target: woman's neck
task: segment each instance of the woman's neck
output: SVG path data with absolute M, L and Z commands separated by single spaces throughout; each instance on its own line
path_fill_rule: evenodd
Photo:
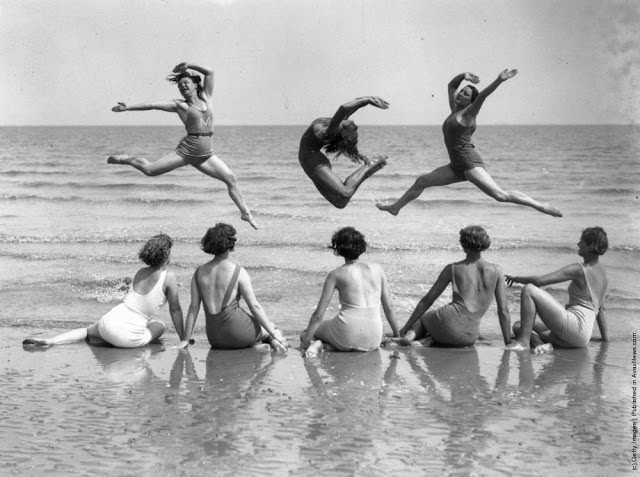
M 481 252 L 471 251 L 466 251 L 466 257 L 465 262 L 469 263 L 473 263 L 476 262 L 482 258 Z

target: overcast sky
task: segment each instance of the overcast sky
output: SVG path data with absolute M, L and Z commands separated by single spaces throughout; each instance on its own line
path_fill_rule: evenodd
M 441 124 L 448 111 L 446 85 L 459 72 L 469 71 L 479 75 L 483 88 L 504 68 L 519 68 L 519 75 L 501 86 L 485 104 L 479 120 L 484 124 L 640 123 L 640 2 L 635 0 L 475 0 L 235 0 L 0 0 L 0 125 L 132 125 L 181 124 L 175 115 L 156 111 L 114 114 L 109 110 L 118 100 L 130 103 L 170 100 L 181 96 L 164 78 L 178 62 L 188 61 L 215 69 L 215 124 L 305 124 L 319 116 L 330 116 L 341 103 L 361 95 L 378 95 L 392 103 L 388 111 L 366 108 L 355 118 L 362 124 Z

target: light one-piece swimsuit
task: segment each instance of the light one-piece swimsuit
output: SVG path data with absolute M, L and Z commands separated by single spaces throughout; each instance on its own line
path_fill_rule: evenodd
M 323 321 L 318 328 L 315 334 L 316 338 L 328 343 L 341 351 L 367 351 L 378 349 L 382 340 L 383 328 L 379 307 L 370 308 L 357 306 L 345 303 L 341 303 L 340 309 L 336 317 Z
M 151 341 L 152 336 L 147 324 L 166 302 L 167 299 L 163 291 L 167 270 L 163 270 L 158 280 L 150 292 L 143 295 L 134 291 L 132 283 L 127 294 L 122 302 L 100 318 L 98 322 L 98 328 L 101 338 L 116 347 L 133 348 L 147 345 Z
M 587 345 L 591 338 L 596 317 L 600 307 L 600 302 L 593 292 L 588 277 L 587 272 L 583 264 L 579 264 L 583 272 L 587 289 L 583 291 L 573 280 L 568 287 L 569 302 L 566 306 L 565 314 L 563 318 L 562 328 L 557 330 L 551 330 L 549 341 L 554 344 L 567 347 L 583 347 Z

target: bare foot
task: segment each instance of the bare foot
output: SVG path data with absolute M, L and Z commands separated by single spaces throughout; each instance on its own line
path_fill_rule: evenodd
M 546 344 L 539 345 L 535 347 L 534 352 L 537 355 L 547 354 L 552 352 L 553 351 L 553 347 L 551 343 L 544 343 Z
M 241 220 L 247 221 L 253 228 L 257 230 L 258 226 L 251 213 L 247 212 L 248 213 L 241 213 Z
M 397 216 L 400 210 L 396 210 L 393 206 L 393 204 L 385 205 L 380 202 L 376 202 L 376 206 L 379 210 L 386 211 L 395 216 Z
M 506 350 L 513 351 L 527 351 L 530 349 L 528 345 L 524 344 L 519 341 L 515 341 L 515 342 L 510 344 L 505 347 Z
M 22 341 L 23 346 L 34 346 L 45 347 L 52 346 L 45 340 L 32 338 L 28 338 Z
M 107 162 L 107 163 L 112 164 L 129 164 L 129 162 L 130 156 L 125 154 L 121 154 L 117 155 L 112 155 L 108 157 Z
M 318 340 L 316 340 L 311 343 L 309 347 L 305 350 L 304 355 L 305 358 L 308 358 L 317 356 L 318 354 L 322 349 L 322 341 Z
M 541 211 L 546 214 L 556 217 L 562 217 L 563 215 L 560 211 L 560 210 L 555 207 L 551 206 L 547 204 L 543 204 L 543 208 Z

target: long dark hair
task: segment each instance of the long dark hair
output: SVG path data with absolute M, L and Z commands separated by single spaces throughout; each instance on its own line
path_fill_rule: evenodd
M 349 158 L 354 163 L 367 163 L 367 157 L 363 155 L 358 151 L 357 144 L 357 140 L 353 141 L 346 138 L 340 133 L 325 145 L 325 151 L 331 153 L 335 153 L 336 157 L 343 155 Z

